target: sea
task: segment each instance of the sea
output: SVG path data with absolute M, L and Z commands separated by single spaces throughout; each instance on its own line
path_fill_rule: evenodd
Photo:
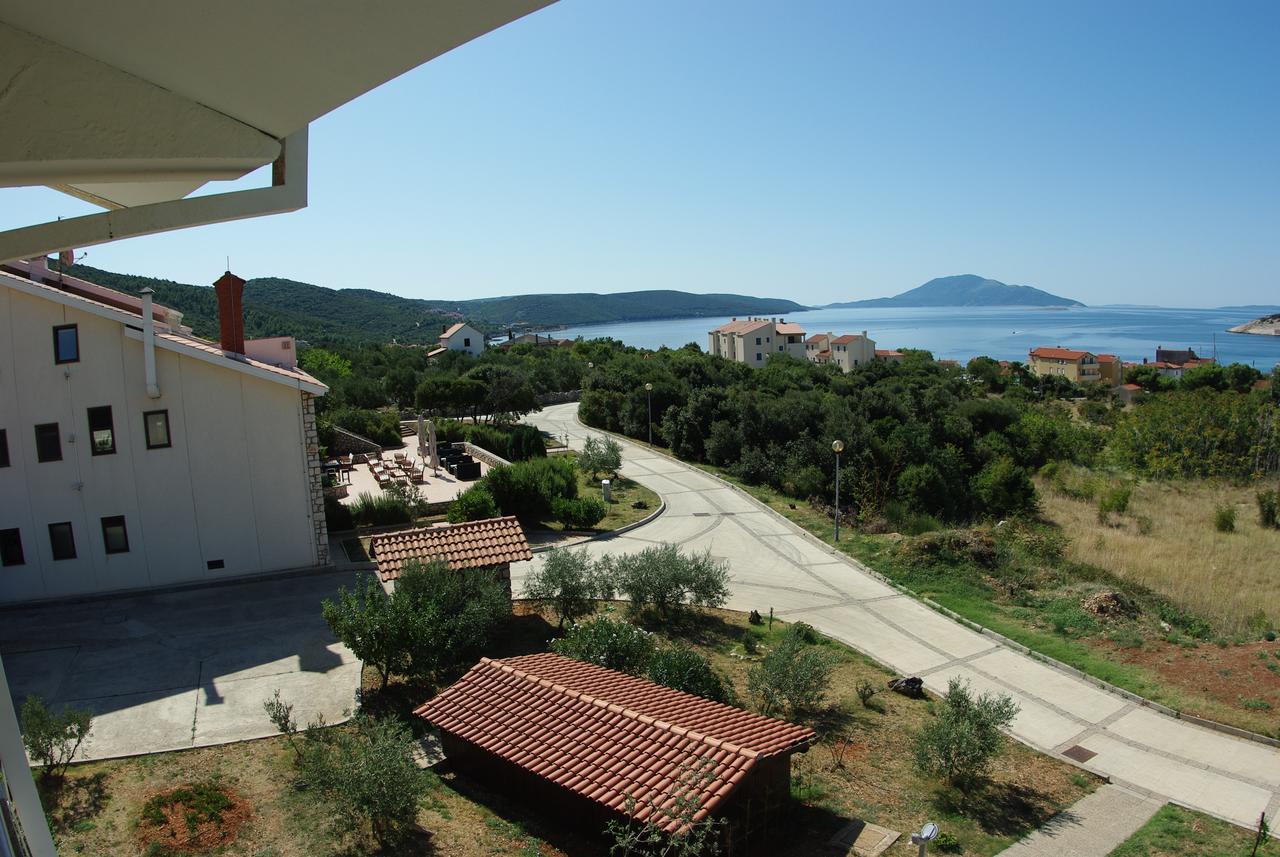
M 1154 360 L 1156 347 L 1194 349 L 1198 356 L 1215 357 L 1222 363 L 1242 362 L 1267 373 L 1280 362 L 1280 336 L 1227 333 L 1228 328 L 1267 314 L 1264 308 L 1226 309 L 1191 309 L 1121 306 L 1059 308 L 995 307 L 956 308 L 952 307 L 840 309 L 817 309 L 785 315 L 786 320 L 801 325 L 808 335 L 830 331 L 836 335 L 866 331 L 879 349 L 917 348 L 929 350 L 938 359 L 965 361 L 982 354 L 996 359 L 1026 361 L 1029 349 L 1041 346 L 1058 346 L 1116 355 L 1125 361 Z M 709 331 L 731 319 L 706 317 L 577 326 L 555 333 L 566 338 L 611 337 L 641 348 L 679 347 L 693 342 L 706 351 Z

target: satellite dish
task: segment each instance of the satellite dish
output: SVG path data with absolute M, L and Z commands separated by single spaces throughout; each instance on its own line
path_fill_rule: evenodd
M 922 841 L 931 841 L 937 838 L 939 834 L 939 828 L 935 823 L 929 822 L 924 825 L 921 830 L 919 836 Z

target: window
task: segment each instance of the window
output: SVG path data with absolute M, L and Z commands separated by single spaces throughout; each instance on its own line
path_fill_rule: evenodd
M 10 460 L 7 442 L 7 434 L 6 430 L 0 429 L 0 467 L 6 467 L 10 466 Z
M 78 331 L 76 324 L 57 326 L 53 327 L 53 338 L 55 358 L 55 364 L 61 364 L 79 362 Z
M 51 548 L 54 561 L 77 558 L 71 522 L 62 522 L 48 524 Z
M 761 361 L 762 359 L 762 354 L 759 352 L 757 352 L 755 358 L 757 362 Z
M 91 454 L 95 456 L 111 454 L 116 454 L 111 406 L 101 406 L 87 409 L 91 447 Z
M 759 346 L 763 343 L 760 337 L 756 337 L 755 339 L 755 343 L 758 347 Z
M 166 448 L 171 446 L 168 415 L 167 410 L 144 412 L 144 428 L 146 439 L 146 444 L 148 449 Z
M 17 566 L 25 564 L 25 560 L 21 542 L 20 529 L 0 529 L 0 566 Z
M 102 517 L 101 523 L 105 550 L 107 554 L 129 552 L 129 546 L 124 516 Z
M 467 338 L 464 338 L 464 347 L 468 347 L 468 349 L 471 345 L 471 340 L 468 336 Z
M 59 427 L 57 423 L 39 424 L 34 427 L 36 444 L 37 460 L 43 462 L 58 461 L 62 459 L 60 440 Z

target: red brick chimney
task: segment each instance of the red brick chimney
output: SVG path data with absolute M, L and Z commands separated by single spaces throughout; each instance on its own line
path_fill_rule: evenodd
M 223 350 L 239 354 L 244 354 L 243 290 L 246 281 L 227 271 L 214 285 L 218 303 L 220 327 L 220 345 Z

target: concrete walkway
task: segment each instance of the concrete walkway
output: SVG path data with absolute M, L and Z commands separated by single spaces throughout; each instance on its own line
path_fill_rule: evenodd
M 1009 648 L 942 615 L 880 581 L 868 571 L 746 495 L 703 472 L 637 445 L 623 442 L 624 474 L 659 493 L 667 503 L 667 511 L 652 523 L 612 539 L 592 542 L 585 547 L 594 555 L 632 551 L 667 541 L 728 560 L 732 581 L 731 609 L 773 609 L 786 619 L 801 619 L 903 674 L 920 675 L 931 690 L 943 693 L 951 676 L 968 680 L 976 690 L 1007 693 L 1021 706 L 1011 733 L 1029 746 L 1114 780 L 1244 826 L 1251 826 L 1264 808 L 1272 818 L 1280 809 L 1280 750 L 1199 727 L 1152 711 Z M 549 407 L 528 420 L 580 447 L 589 430 L 576 421 L 576 403 Z M 524 563 L 511 567 L 516 592 L 532 564 Z
M 1084 798 L 1011 847 L 1000 853 L 1000 857 L 1102 857 L 1120 845 L 1149 820 L 1165 804 L 1162 799 L 1146 796 L 1118 785 L 1108 784 Z

